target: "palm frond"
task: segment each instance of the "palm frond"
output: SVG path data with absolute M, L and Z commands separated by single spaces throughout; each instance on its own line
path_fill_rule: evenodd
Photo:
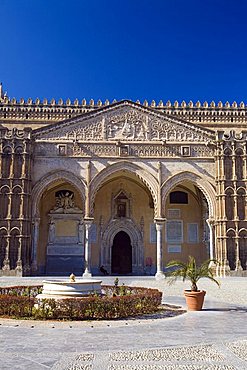
M 191 290 L 198 290 L 197 285 L 198 280 L 204 277 L 209 279 L 214 282 L 219 286 L 219 282 L 214 278 L 213 270 L 209 266 L 212 261 L 217 265 L 218 261 L 210 259 L 205 261 L 199 266 L 197 266 L 195 258 L 193 256 L 189 256 L 188 261 L 185 263 L 181 261 L 177 260 L 173 260 L 168 263 L 167 267 L 175 269 L 168 273 L 169 279 L 168 283 L 171 284 L 179 278 L 182 278 L 183 281 L 188 280 L 191 282 Z

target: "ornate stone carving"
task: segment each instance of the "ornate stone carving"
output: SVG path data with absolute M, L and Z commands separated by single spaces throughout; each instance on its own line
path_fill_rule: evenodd
M 59 139 L 91 141 L 110 141 L 114 140 L 135 141 L 155 141 L 160 140 L 172 142 L 208 142 L 214 139 L 214 133 L 208 130 L 178 119 L 168 117 L 163 114 L 152 112 L 143 107 L 131 105 L 124 102 L 116 107 L 110 107 L 101 112 L 88 114 L 88 117 L 80 117 L 72 119 L 59 125 L 54 126 L 53 130 L 50 128 L 39 129 L 36 134 L 37 138 L 46 140 Z
M 133 109 L 129 109 L 131 110 L 126 110 L 122 113 L 113 115 L 106 120 L 107 134 L 107 139 L 114 139 L 135 140 L 145 140 L 149 139 L 149 129 L 148 124 L 149 118 L 148 116 Z
M 68 139 L 85 140 L 94 140 L 92 141 L 101 140 L 102 138 L 102 123 L 101 121 L 97 121 L 84 126 L 84 127 L 81 125 L 67 132 L 67 135 L 66 135 Z
M 63 190 L 56 193 L 56 206 L 49 212 L 52 213 L 82 213 L 82 211 L 77 207 L 75 207 L 74 198 L 74 193 L 71 191 L 65 190 Z
M 117 152 L 117 148 L 115 144 L 78 144 L 77 142 L 73 145 L 72 150 L 73 156 L 91 157 L 92 155 L 106 157 L 111 156 L 109 157 L 116 156 Z

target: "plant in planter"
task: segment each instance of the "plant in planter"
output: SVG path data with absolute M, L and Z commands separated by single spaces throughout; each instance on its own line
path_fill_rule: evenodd
M 204 261 L 201 265 L 197 266 L 194 256 L 189 256 L 189 260 L 185 263 L 177 260 L 173 260 L 168 263 L 167 267 L 173 269 L 168 274 L 170 277 L 170 281 L 171 283 L 177 280 L 177 278 L 182 278 L 183 281 L 188 280 L 191 282 L 191 290 L 185 290 L 184 293 L 188 309 L 194 311 L 201 310 L 203 305 L 204 299 L 206 292 L 203 290 L 198 290 L 197 284 L 200 278 L 207 278 L 214 282 L 219 286 L 219 282 L 214 278 L 213 268 L 209 267 L 211 262 L 218 264 L 219 262 L 211 259 Z

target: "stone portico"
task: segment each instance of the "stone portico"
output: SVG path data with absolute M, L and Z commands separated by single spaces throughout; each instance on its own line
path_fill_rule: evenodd
M 247 248 L 246 201 L 246 132 L 240 128 L 238 133 L 232 132 L 224 133 L 228 128 L 226 122 L 223 130 L 198 122 L 175 113 L 171 114 L 164 108 L 126 101 L 96 106 L 78 106 L 78 111 L 73 107 L 71 117 L 62 117 L 57 105 L 47 104 L 47 109 L 53 122 L 49 122 L 48 116 L 44 114 L 44 102 L 22 102 L 24 112 L 30 106 L 37 115 L 22 120 L 19 111 L 13 117 L 13 106 L 21 104 L 10 100 L 5 96 L 0 99 L 0 114 L 1 118 L 0 135 L 1 167 L 0 190 L 1 211 L 0 220 L 0 275 L 34 275 L 38 274 L 63 275 L 72 272 L 86 276 L 97 275 L 102 264 L 113 275 L 135 275 L 152 274 L 162 279 L 167 261 L 174 258 L 185 260 L 192 254 L 200 263 L 207 258 L 215 258 L 222 262 L 216 274 L 221 275 L 246 275 Z

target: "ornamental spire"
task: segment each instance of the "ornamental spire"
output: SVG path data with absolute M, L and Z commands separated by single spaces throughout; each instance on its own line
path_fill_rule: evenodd
M 2 100 L 7 97 L 7 92 L 4 92 L 3 90 L 2 81 L 0 84 L 0 100 Z
M 3 93 L 2 82 L 0 84 L 0 99 L 3 99 L 4 95 Z

